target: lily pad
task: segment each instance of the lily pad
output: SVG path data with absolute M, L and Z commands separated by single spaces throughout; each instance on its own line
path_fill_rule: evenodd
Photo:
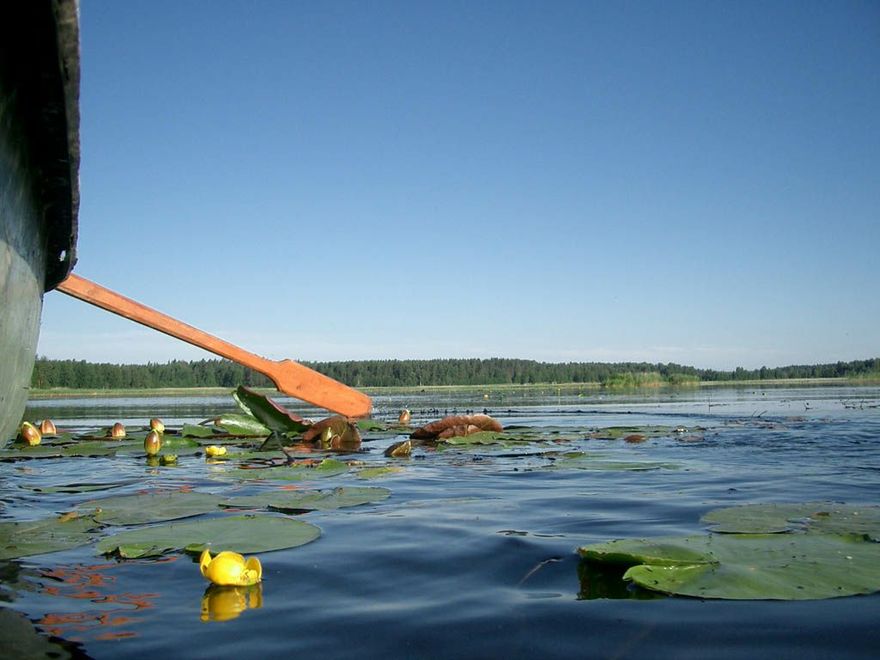
M 198 515 L 216 510 L 222 498 L 209 494 L 190 492 L 161 492 L 113 497 L 90 501 L 81 505 L 81 510 L 96 510 L 94 517 L 100 523 L 112 525 L 133 525 L 178 519 Z
M 70 444 L 43 444 L 35 446 L 20 445 L 16 448 L 0 450 L 0 461 L 13 461 L 35 459 L 70 457 L 84 457 L 113 456 L 125 446 L 117 441 L 112 441 L 118 444 L 112 444 L 102 441 L 86 441 Z
M 710 524 L 710 531 L 724 533 L 776 533 L 799 532 L 824 533 L 848 533 L 865 534 L 875 541 L 880 541 L 880 507 L 848 505 L 823 502 L 811 502 L 795 504 L 759 504 L 718 509 L 711 511 L 702 518 L 702 522 Z
M 373 467 L 368 467 L 360 469 L 356 474 L 356 477 L 360 479 L 376 479 L 403 471 L 403 468 L 398 466 L 377 466 Z
M 579 553 L 587 560 L 634 564 L 622 577 L 644 588 L 665 593 L 704 598 L 798 600 L 819 599 L 880 592 L 880 544 L 871 542 L 858 535 L 803 534 L 713 534 L 704 536 L 647 540 L 621 540 L 580 548 Z
M 349 470 L 348 464 L 335 459 L 325 459 L 314 465 L 298 463 L 291 465 L 283 465 L 271 468 L 241 469 L 230 470 L 225 474 L 241 479 L 278 480 L 308 480 L 325 478 L 342 474 Z
M 181 434 L 183 437 L 194 438 L 212 438 L 218 435 L 226 435 L 225 431 L 221 433 L 209 426 L 189 424 L 184 424 L 181 430 Z
M 673 428 L 664 426 L 612 426 L 597 430 L 589 434 L 590 438 L 596 439 L 615 440 L 631 438 L 630 442 L 637 442 L 646 440 L 650 438 L 665 436 L 669 436 L 673 434 Z M 635 440 L 636 436 L 642 440 Z
M 52 486 L 32 487 L 32 491 L 48 494 L 54 494 L 58 493 L 69 494 L 76 494 L 108 490 L 119 487 L 136 483 L 136 480 L 123 480 L 118 482 L 74 483 L 64 484 Z
M 61 517 L 22 522 L 0 522 L 0 560 L 4 560 L 64 550 L 84 545 L 92 541 L 96 536 L 89 531 L 96 527 L 95 521 L 89 517 Z
M 251 415 L 245 414 L 236 414 L 232 413 L 222 415 L 212 420 L 213 425 L 224 430 L 227 434 L 242 437 L 263 437 L 268 436 L 272 430 L 262 423 L 256 418 Z
M 320 527 L 291 518 L 268 515 L 252 516 L 230 516 L 205 520 L 170 523 L 123 532 L 101 540 L 97 545 L 97 550 L 103 554 L 115 554 L 128 559 L 161 555 L 170 552 L 184 550 L 191 554 L 198 554 L 207 548 L 214 552 L 225 550 L 246 554 L 256 553 L 296 547 L 311 542 L 320 536 Z
M 550 469 L 568 469 L 606 471 L 643 471 L 663 469 L 679 469 L 677 464 L 652 461 L 621 461 L 602 458 L 600 454 L 581 452 L 570 452 L 556 459 Z
M 231 498 L 221 503 L 222 507 L 260 508 L 264 507 L 283 512 L 297 512 L 317 510 L 328 510 L 379 502 L 389 498 L 392 491 L 385 488 L 375 487 L 341 487 L 330 490 L 290 492 L 278 491 L 257 495 Z
M 355 422 L 359 430 L 366 432 L 383 432 L 389 430 L 389 425 L 378 420 L 366 418 L 367 419 L 359 419 Z
M 268 397 L 243 386 L 239 386 L 233 396 L 243 410 L 255 418 L 273 432 L 288 434 L 298 434 L 303 432 L 311 426 L 302 418 L 292 413 Z

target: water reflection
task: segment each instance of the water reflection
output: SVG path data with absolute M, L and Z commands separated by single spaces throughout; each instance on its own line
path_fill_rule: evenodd
M 578 600 L 609 599 L 634 599 L 643 600 L 665 598 L 665 595 L 647 590 L 623 580 L 623 576 L 629 567 L 628 565 L 612 565 L 580 560 L 577 570 L 579 582 Z
M 68 605 L 60 604 L 57 611 L 45 613 L 36 623 L 45 632 L 51 635 L 81 642 L 87 638 L 103 640 L 132 638 L 138 635 L 134 628 L 138 623 L 143 611 L 153 609 L 159 594 L 151 593 L 115 592 L 116 577 L 110 572 L 121 567 L 115 563 L 98 564 L 65 566 L 39 571 L 40 578 L 50 581 L 39 584 L 38 591 L 44 595 L 81 601 L 76 611 L 70 612 Z M 177 557 L 172 557 L 159 561 L 168 562 L 176 561 Z
M 200 620 L 204 622 L 213 621 L 228 621 L 236 618 L 247 609 L 259 609 L 263 606 L 262 584 L 258 583 L 249 587 L 209 585 L 202 596 Z

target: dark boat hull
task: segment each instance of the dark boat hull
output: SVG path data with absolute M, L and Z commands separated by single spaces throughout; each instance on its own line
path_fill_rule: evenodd
M 43 293 L 55 287 L 67 276 L 75 261 L 76 225 L 78 205 L 78 123 L 79 53 L 77 4 L 71 0 L 15 0 L 0 4 L 0 442 L 14 436 L 27 400 L 39 330 Z

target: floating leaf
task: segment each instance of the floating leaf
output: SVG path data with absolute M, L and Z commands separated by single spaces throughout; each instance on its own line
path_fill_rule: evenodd
M 319 479 L 338 475 L 347 472 L 349 467 L 346 463 L 333 459 L 325 459 L 316 465 L 297 463 L 290 465 L 283 465 L 271 468 L 245 469 L 231 470 L 225 474 L 241 479 L 282 480 L 304 480 Z
M 320 537 L 320 529 L 308 523 L 290 518 L 267 515 L 253 516 L 230 516 L 205 520 L 170 523 L 123 532 L 101 540 L 97 545 L 97 550 L 103 554 L 117 554 L 123 558 L 133 558 L 162 555 L 168 552 L 183 550 L 192 554 L 199 554 L 206 548 L 214 552 L 225 550 L 248 554 L 296 547 L 310 542 Z
M 232 413 L 219 416 L 211 420 L 214 426 L 222 429 L 228 434 L 241 437 L 263 437 L 267 436 L 272 432 L 269 428 L 253 416 L 246 414 L 236 414 Z
M 466 435 L 446 438 L 442 440 L 443 443 L 452 446 L 488 445 L 497 444 L 506 444 L 516 442 L 503 433 L 492 431 L 476 431 Z
M 326 510 L 358 506 L 364 504 L 380 502 L 388 498 L 392 492 L 388 489 L 376 487 L 341 487 L 330 490 L 320 491 L 302 491 L 298 492 L 278 491 L 257 495 L 231 498 L 223 502 L 220 506 L 243 508 L 256 508 L 267 507 L 274 510 L 284 512 L 296 512 L 316 510 Z
M 197 450 L 201 448 L 201 444 L 197 441 L 190 438 L 166 434 L 162 436 L 162 450 L 174 449 L 177 452 L 189 449 Z
M 388 430 L 388 424 L 377 420 L 369 419 L 365 419 L 357 419 L 355 422 L 359 430 L 366 432 L 382 432 Z
M 225 432 L 220 433 L 212 427 L 200 425 L 184 424 L 181 430 L 181 435 L 185 437 L 198 438 L 212 438 L 218 435 L 225 435 Z
M 14 461 L 32 459 L 59 458 L 64 457 L 83 457 L 114 456 L 119 450 L 129 446 L 137 446 L 137 443 L 125 443 L 115 440 L 110 442 L 100 441 L 88 441 L 69 444 L 41 444 L 36 446 L 20 445 L 15 449 L 0 450 L 0 461 Z
M 287 434 L 300 434 L 309 428 L 309 424 L 302 418 L 292 413 L 268 397 L 243 386 L 239 386 L 233 396 L 245 412 L 253 416 L 267 427 L 270 431 Z
M 38 487 L 32 487 L 33 491 L 48 494 L 62 493 L 69 494 L 75 494 L 107 490 L 138 482 L 135 480 L 122 480 L 124 481 L 100 483 L 75 483 L 52 486 Z
M 178 519 L 198 515 L 216 510 L 222 498 L 209 494 L 190 492 L 159 492 L 106 498 L 87 502 L 79 506 L 83 510 L 98 510 L 94 515 L 96 520 L 104 524 L 117 525 L 133 525 Z
M 631 580 L 642 587 L 665 593 L 705 598 L 798 600 L 817 599 L 880 592 L 880 544 L 867 541 L 862 537 L 824 534 L 714 534 L 703 536 L 646 540 L 622 540 L 580 548 L 579 552 L 586 560 L 636 564 L 624 573 L 624 580 Z
M 796 532 L 833 533 L 852 533 L 868 535 L 873 541 L 880 541 L 880 507 L 847 505 L 824 502 L 812 502 L 796 504 L 759 504 L 716 509 L 705 515 L 701 521 L 709 525 L 712 532 L 733 533 L 773 533 Z
M 560 457 L 552 464 L 551 469 L 568 469 L 610 471 L 642 471 L 664 469 L 679 469 L 677 464 L 649 461 L 618 461 L 601 458 L 602 454 L 594 454 L 583 452 L 570 452 Z
M 364 479 L 371 479 L 378 478 L 403 471 L 403 468 L 396 466 L 377 466 L 375 467 L 369 467 L 361 469 L 356 473 L 357 478 Z
M 94 539 L 94 534 L 89 532 L 97 525 L 91 518 L 65 516 L 24 522 L 0 522 L 0 560 L 4 560 L 58 551 L 85 545 Z
M 596 439 L 617 440 L 622 439 L 632 443 L 642 442 L 650 438 L 665 436 L 671 436 L 675 430 L 671 427 L 661 426 L 613 426 L 600 429 L 589 434 L 589 437 Z

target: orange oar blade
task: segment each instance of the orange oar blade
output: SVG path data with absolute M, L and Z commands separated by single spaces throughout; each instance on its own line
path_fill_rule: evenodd
M 280 391 L 320 407 L 351 417 L 362 417 L 370 414 L 372 406 L 371 400 L 367 395 L 292 360 L 272 361 L 244 350 L 232 344 L 135 301 L 79 276 L 72 274 L 56 288 L 64 293 L 204 349 L 264 374 L 272 380 Z

